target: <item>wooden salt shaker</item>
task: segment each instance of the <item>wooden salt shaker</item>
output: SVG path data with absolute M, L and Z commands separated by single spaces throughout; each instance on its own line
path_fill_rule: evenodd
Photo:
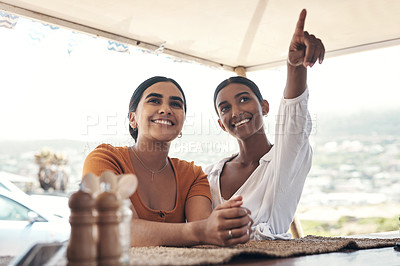
M 105 191 L 98 195 L 96 202 L 96 208 L 98 212 L 98 223 L 97 221 L 99 238 L 98 247 L 98 265 L 108 265 L 106 266 L 120 265 L 120 257 L 122 252 L 119 239 L 119 218 L 118 213 L 119 205 L 119 201 L 115 193 L 110 192 L 110 186 L 106 182 Z
M 67 251 L 68 266 L 96 266 L 97 248 L 96 250 L 97 245 L 95 235 L 96 218 L 93 214 L 95 203 L 94 198 L 87 192 L 80 190 L 70 196 L 69 205 L 71 212 L 69 220 L 71 225 L 71 231 Z

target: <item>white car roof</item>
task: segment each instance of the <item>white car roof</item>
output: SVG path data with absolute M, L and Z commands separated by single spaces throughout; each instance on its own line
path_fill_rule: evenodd
M 0 195 L 4 196 L 30 209 L 47 220 L 54 220 L 63 219 L 61 218 L 56 216 L 46 211 L 46 206 L 42 206 L 42 207 L 35 205 L 35 204 L 32 200 L 31 196 L 28 195 L 22 191 L 11 191 L 2 187 L 0 187 Z

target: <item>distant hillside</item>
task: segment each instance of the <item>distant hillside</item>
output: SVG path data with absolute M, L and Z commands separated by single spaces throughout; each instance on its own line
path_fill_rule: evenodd
M 314 133 L 313 136 L 319 138 L 332 138 L 344 136 L 359 135 L 369 136 L 378 135 L 384 136 L 389 135 L 400 135 L 400 109 L 395 110 L 376 112 L 369 111 L 346 115 L 328 114 L 320 114 L 313 118 Z M 75 151 L 79 153 L 83 152 L 86 154 L 102 142 L 88 142 L 72 140 L 36 140 L 34 141 L 0 141 L 0 154 L 17 155 L 29 151 L 40 151 L 44 146 L 56 151 L 62 151 L 66 149 Z M 215 141 L 217 142 L 221 140 L 221 136 L 205 135 L 206 136 L 192 135 L 187 135 L 182 140 L 191 142 L 196 141 L 203 142 L 206 140 L 210 142 Z M 118 146 L 133 145 L 133 140 L 119 139 L 116 138 L 105 142 Z M 222 135 L 223 138 L 228 135 Z
M 37 140 L 33 141 L 0 141 L 0 154 L 7 154 L 11 156 L 15 156 L 25 152 L 32 151 L 40 151 L 44 146 L 55 151 L 61 151 L 67 148 L 68 149 L 80 150 L 84 149 L 86 143 L 81 141 L 69 140 Z
M 400 109 L 395 110 L 376 112 L 369 111 L 346 115 L 326 114 L 322 114 L 318 116 L 313 123 L 316 123 L 316 132 L 318 136 L 326 137 L 326 136 L 330 137 L 348 135 L 400 135 Z

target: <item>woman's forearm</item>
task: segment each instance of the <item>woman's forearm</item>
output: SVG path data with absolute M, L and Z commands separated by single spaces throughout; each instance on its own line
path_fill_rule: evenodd
M 284 93 L 284 98 L 287 99 L 291 99 L 295 98 L 299 96 L 304 92 L 306 88 L 307 74 L 307 69 L 302 65 L 297 66 L 293 66 L 288 63 L 287 70 L 287 81 Z
M 202 244 L 212 244 L 222 246 L 229 246 L 247 242 L 250 237 L 252 221 L 249 210 L 240 206 L 242 205 L 242 197 L 239 196 L 220 205 L 210 214 L 208 218 L 201 219 L 201 216 L 188 215 L 192 217 L 192 221 L 185 223 L 169 223 L 149 221 L 141 219 L 132 219 L 131 224 L 131 246 L 190 246 Z M 201 207 L 196 209 L 201 211 Z
M 204 221 L 198 221 L 187 223 L 168 223 L 156 222 L 139 219 L 132 219 L 131 226 L 131 246 L 190 246 L 204 243 L 202 235 Z

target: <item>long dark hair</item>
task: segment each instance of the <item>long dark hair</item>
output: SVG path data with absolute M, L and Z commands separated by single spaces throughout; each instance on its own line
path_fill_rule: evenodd
M 257 85 L 252 81 L 251 80 L 244 77 L 239 76 L 235 76 L 227 79 L 223 81 L 219 84 L 215 90 L 214 95 L 214 108 L 218 115 L 218 111 L 216 105 L 216 99 L 218 95 L 218 94 L 222 89 L 228 85 L 233 83 L 237 83 L 242 84 L 250 88 L 256 96 L 261 103 L 263 100 L 263 98 L 259 89 Z
M 184 100 L 183 104 L 185 113 L 187 108 L 185 95 L 182 89 L 178 83 L 174 80 L 173 79 L 161 76 L 155 76 L 146 80 L 139 85 L 134 92 L 132 96 L 129 104 L 129 108 L 128 117 L 131 112 L 135 112 L 145 90 L 149 87 L 159 82 L 170 82 L 174 84 L 179 90 L 182 93 Z M 138 129 L 133 129 L 129 123 L 129 130 L 130 134 L 136 142 L 138 134 Z

